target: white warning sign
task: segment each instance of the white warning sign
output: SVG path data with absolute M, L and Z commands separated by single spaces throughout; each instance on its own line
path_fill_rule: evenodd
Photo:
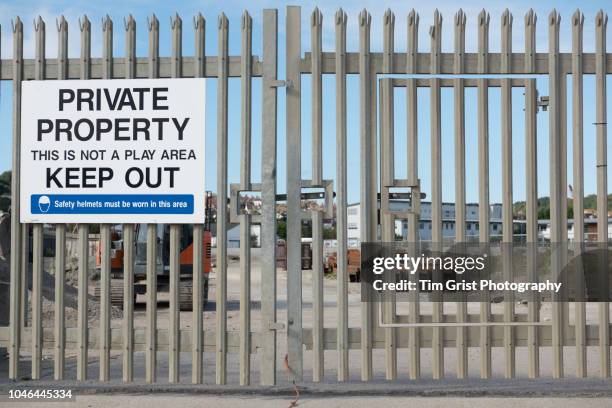
M 204 223 L 205 191 L 205 79 L 140 79 L 136 80 L 35 81 L 23 82 L 21 149 L 21 223 Z

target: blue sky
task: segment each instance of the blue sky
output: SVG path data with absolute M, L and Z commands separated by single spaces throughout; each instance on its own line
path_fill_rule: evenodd
M 95 57 L 101 54 L 101 19 L 108 12 L 115 24 L 114 52 L 116 56 L 124 56 L 123 19 L 132 13 L 137 22 L 137 52 L 139 56 L 147 56 L 147 16 L 154 12 L 160 20 L 160 55 L 170 55 L 170 16 L 177 12 L 183 17 L 183 55 L 193 55 L 193 34 L 192 17 L 201 11 L 207 21 L 206 53 L 215 56 L 217 47 L 217 16 L 224 11 L 230 22 L 230 55 L 238 55 L 240 51 L 240 17 L 245 8 L 253 18 L 253 53 L 261 56 L 262 9 L 279 8 L 279 79 L 284 77 L 285 5 L 302 5 L 302 52 L 310 50 L 309 16 L 316 5 L 323 11 L 323 51 L 334 51 L 334 13 L 341 5 L 348 14 L 347 47 L 349 51 L 358 51 L 358 33 L 357 14 L 365 7 L 372 15 L 372 51 L 382 51 L 382 24 L 384 11 L 388 6 L 396 15 L 395 47 L 398 53 L 406 50 L 406 17 L 412 7 L 420 14 L 419 49 L 426 53 L 430 47 L 428 29 L 433 19 L 433 5 L 395 0 L 382 3 L 371 0 L 354 1 L 290 2 L 259 0 L 246 1 L 228 0 L 221 2 L 115 1 L 95 2 L 78 0 L 68 1 L 23 1 L 4 1 L 0 6 L 1 45 L 0 54 L 3 60 L 12 56 L 11 19 L 20 15 L 25 25 L 25 57 L 32 58 L 34 51 L 33 19 L 40 14 L 47 23 L 47 55 L 54 59 L 57 53 L 56 17 L 63 14 L 69 22 L 69 55 L 74 58 L 79 54 L 78 18 L 85 14 L 92 20 L 92 49 Z M 537 33 L 537 51 L 544 52 L 548 49 L 546 17 L 555 6 L 561 15 L 561 52 L 571 52 L 571 15 L 578 6 L 585 13 L 584 52 L 594 51 L 595 14 L 602 7 L 606 12 L 607 1 L 544 1 L 534 2 L 522 1 L 502 2 L 465 0 L 461 2 L 443 0 L 435 3 L 443 16 L 443 50 L 451 53 L 453 46 L 452 21 L 460 3 L 467 15 L 466 50 L 473 53 L 477 47 L 477 15 L 483 7 L 491 14 L 490 33 L 490 52 L 500 52 L 500 16 L 508 5 L 514 17 L 513 34 L 513 50 L 520 53 L 524 48 L 524 15 L 532 6 L 538 16 Z M 348 77 L 349 202 L 359 199 L 359 158 L 358 75 Z M 584 102 L 585 193 L 596 192 L 595 165 L 595 80 L 587 75 L 584 82 L 585 89 Z M 513 169 L 514 199 L 521 200 L 525 198 L 524 127 L 523 98 L 522 89 L 514 89 L 513 94 Z M 324 92 L 323 104 L 324 177 L 334 179 L 335 172 L 335 76 L 326 75 L 323 82 Z M 466 91 L 467 201 L 478 201 L 476 125 L 476 94 L 473 88 Z M 498 90 L 490 90 L 490 112 L 491 202 L 499 202 L 501 198 L 500 95 Z M 229 182 L 239 182 L 239 164 L 240 97 L 239 78 L 229 80 L 229 137 L 230 141 Z M 206 138 L 206 188 L 214 191 L 216 183 L 216 108 L 216 83 L 211 79 L 207 87 Z M 423 88 L 419 93 L 419 172 L 424 192 L 430 194 L 429 135 L 429 91 Z M 0 171 L 11 167 L 11 84 L 4 80 L 0 86 Z M 442 120 L 443 136 L 443 200 L 454 202 L 453 117 L 444 113 Z M 310 77 L 302 76 L 302 174 L 304 179 L 311 178 L 310 156 Z M 540 197 L 548 195 L 548 113 L 539 113 L 538 118 L 538 184 Z M 255 78 L 253 85 L 253 181 L 260 181 L 261 157 L 261 82 Z M 396 177 L 401 178 L 406 174 L 403 156 L 406 151 L 405 135 L 404 94 L 400 89 L 396 93 Z M 278 101 L 278 187 L 281 192 L 285 190 L 285 127 L 284 92 L 281 88 Z M 453 112 L 452 88 L 442 92 L 442 112 Z M 568 115 L 568 181 L 572 180 L 571 119 Z M 538 88 L 541 95 L 548 94 L 546 77 L 538 78 Z M 612 102 L 608 91 L 608 116 L 612 116 Z M 608 44 L 612 44 L 611 27 L 608 31 Z M 568 93 L 571 97 L 571 82 L 568 77 Z M 612 143 L 608 143 L 608 155 L 612 150 Z

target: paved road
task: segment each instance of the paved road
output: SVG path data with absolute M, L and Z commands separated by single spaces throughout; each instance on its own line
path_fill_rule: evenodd
M 552 398 L 548 399 L 538 398 L 436 398 L 376 397 L 336 397 L 332 398 L 310 397 L 299 401 L 297 407 L 312 408 L 357 408 L 361 407 L 370 408 L 375 405 L 386 408 L 404 408 L 408 407 L 431 408 L 509 408 L 513 407 L 528 408 L 574 408 L 578 407 L 601 408 L 609 408 L 612 404 L 612 399 L 564 399 Z M 131 408 L 138 406 L 150 408 L 166 408 L 170 407 L 191 408 L 253 408 L 257 407 L 276 408 L 288 408 L 292 399 L 263 397 L 259 398 L 244 397 L 174 395 L 139 396 L 121 395 L 97 395 L 77 397 L 76 402 L 49 405 L 56 406 L 96 408 L 100 407 Z M 24 408 L 24 403 L 15 403 L 6 407 Z

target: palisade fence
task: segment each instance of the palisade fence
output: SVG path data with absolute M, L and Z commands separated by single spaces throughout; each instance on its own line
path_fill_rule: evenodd
M 538 301 L 529 302 L 527 314 L 517 314 L 514 303 L 506 301 L 502 314 L 491 313 L 491 302 L 480 302 L 479 313 L 469 314 L 466 304 L 458 304 L 455 315 L 444 314 L 444 303 L 433 301 L 432 314 L 421 314 L 418 297 L 410 302 L 408 315 L 397 316 L 394 304 L 361 303 L 360 327 L 349 326 L 347 255 L 347 143 L 360 143 L 361 241 L 393 240 L 393 218 L 408 218 L 410 242 L 418 240 L 418 213 L 394 214 L 387 207 L 392 188 L 411 189 L 414 209 L 420 201 L 417 159 L 417 88 L 426 88 L 430 91 L 432 241 L 442 242 L 441 87 L 454 89 L 456 241 L 465 241 L 465 87 L 477 88 L 479 224 L 489 225 L 489 87 L 501 88 L 501 127 L 503 211 L 503 240 L 512 242 L 512 87 L 523 87 L 525 92 L 525 114 L 527 242 L 537 242 L 537 114 L 539 105 L 548 104 L 551 242 L 566 240 L 567 200 L 564 187 L 567 183 L 567 75 L 571 75 L 574 208 L 576 236 L 583 236 L 583 74 L 596 75 L 597 212 L 607 213 L 607 160 L 606 75 L 612 72 L 612 54 L 606 54 L 606 15 L 600 10 L 594 22 L 596 53 L 583 53 L 583 15 L 579 10 L 571 17 L 572 53 L 559 52 L 560 15 L 553 10 L 548 17 L 548 51 L 536 52 L 536 15 L 530 10 L 525 17 L 525 52 L 512 52 L 512 16 L 507 10 L 501 17 L 501 52 L 489 52 L 489 15 L 483 10 L 477 17 L 478 53 L 465 53 L 466 15 L 460 10 L 450 25 L 454 31 L 454 52 L 441 52 L 442 17 L 436 10 L 430 32 L 431 52 L 418 52 L 419 15 L 412 11 L 407 17 L 407 52 L 395 52 L 395 15 L 389 10 L 384 14 L 383 52 L 370 50 L 371 15 L 365 10 L 358 15 L 359 50 L 347 51 L 347 14 L 340 9 L 335 16 L 335 50 L 322 51 L 322 13 L 316 8 L 309 21 L 310 51 L 303 53 L 301 8 L 286 8 L 285 79 L 278 79 L 278 33 L 276 9 L 263 11 L 262 57 L 252 55 L 252 19 L 245 11 L 240 29 L 242 54 L 228 56 L 229 21 L 222 13 L 217 22 L 218 56 L 205 55 L 205 19 L 201 14 L 194 18 L 195 56 L 182 55 L 183 20 L 177 15 L 172 20 L 172 55 L 159 56 L 159 22 L 154 16 L 149 19 L 149 56 L 136 57 L 136 22 L 130 16 L 125 23 L 126 56 L 113 55 L 113 21 L 104 18 L 102 58 L 91 57 L 91 25 L 86 16 L 80 22 L 81 57 L 68 59 L 68 24 L 63 17 L 58 20 L 58 58 L 45 55 L 45 23 L 39 18 L 35 23 L 35 59 L 23 59 L 24 26 L 18 17 L 13 24 L 13 58 L 0 60 L 0 80 L 13 81 L 13 153 L 10 306 L 10 327 L 0 327 L 0 344 L 10 350 L 9 378 L 20 379 L 20 354 L 31 355 L 32 379 L 40 379 L 43 353 L 53 349 L 55 380 L 65 379 L 66 352 L 76 353 L 76 380 L 85 381 L 91 353 L 99 357 L 99 381 L 110 381 L 110 351 L 121 352 L 124 382 L 134 381 L 134 353 L 145 352 L 146 382 L 156 382 L 158 359 L 167 353 L 169 382 L 179 382 L 180 352 L 192 353 L 192 383 L 201 383 L 214 370 L 217 385 L 228 382 L 228 353 L 239 354 L 239 379 L 229 379 L 244 385 L 251 383 L 251 355 L 257 355 L 261 385 L 276 385 L 281 366 L 277 343 L 286 342 L 289 365 L 298 382 L 311 375 L 313 381 L 323 381 L 325 350 L 336 350 L 337 381 L 350 380 L 349 350 L 360 350 L 361 380 L 368 381 L 375 375 L 374 362 L 383 355 L 386 379 L 420 379 L 423 350 L 430 349 L 433 378 L 445 376 L 445 349 L 456 348 L 457 377 L 468 377 L 468 348 L 479 349 L 481 378 L 492 377 L 492 352 L 503 351 L 506 378 L 515 377 L 517 347 L 528 348 L 528 377 L 540 376 L 540 350 L 552 351 L 552 367 L 545 367 L 546 375 L 564 377 L 564 348 L 575 347 L 577 377 L 587 375 L 587 351 L 598 354 L 600 376 L 610 376 L 609 304 L 599 303 L 598 324 L 587 324 L 585 303 L 574 304 L 574 325 L 569 325 L 569 305 L 551 302 L 552 320 L 541 321 Z M 19 200 L 21 84 L 23 80 L 148 78 L 205 77 L 217 82 L 217 203 L 226 203 L 228 192 L 228 78 L 237 76 L 241 81 L 240 183 L 236 190 L 261 192 L 262 210 L 258 216 L 217 211 L 216 309 L 203 312 L 201 273 L 194 273 L 193 321 L 190 328 L 181 330 L 179 318 L 179 225 L 171 226 L 170 311 L 168 328 L 157 328 L 155 253 L 156 225 L 148 225 L 147 265 L 148 287 L 145 327 L 134 327 L 133 290 L 134 226 L 124 225 L 124 312 L 122 328 L 111 328 L 110 289 L 110 225 L 101 225 L 101 311 L 99 328 L 88 326 L 87 303 L 88 225 L 79 225 L 78 327 L 64 327 L 65 226 L 56 226 L 55 328 L 42 330 L 42 225 L 33 225 L 33 273 L 31 326 L 22 325 L 27 238 L 26 227 L 19 222 Z M 276 217 L 277 161 L 277 88 L 286 88 L 287 196 L 287 322 L 277 322 Z M 338 249 L 337 298 L 337 325 L 324 328 L 323 265 L 323 220 L 332 217 L 333 190 L 335 194 Z M 227 331 L 227 224 L 239 218 L 241 232 L 240 281 L 240 331 Z M 335 75 L 336 182 L 323 179 L 322 75 Z M 395 179 L 393 157 L 393 89 L 406 87 L 407 150 L 407 180 Z M 312 326 L 304 327 L 302 316 L 301 224 L 306 217 L 313 220 Z M 261 320 L 258 332 L 251 332 L 251 276 L 250 223 L 261 222 Z M 252 79 L 261 76 L 262 148 L 261 184 L 251 182 L 251 131 Z M 310 93 L 312 130 L 312 180 L 301 178 L 301 93 Z M 347 141 L 347 78 L 351 74 L 359 77 L 359 140 Z M 327 201 L 324 210 L 301 210 L 302 188 L 325 188 Z M 547 77 L 549 98 L 538 98 L 535 76 Z M 408 349 L 409 373 L 398 373 L 399 349 Z M 215 332 L 203 330 L 204 313 L 215 313 Z M 607 219 L 598 218 L 598 241 L 607 241 Z M 202 247 L 203 224 L 194 226 L 194 247 Z M 203 367 L 204 351 L 215 353 L 215 367 Z M 194 271 L 202 271 L 202 254 L 194 250 Z M 311 75 L 311 90 L 301 90 L 301 75 Z M 312 359 L 312 373 L 304 372 L 305 347 Z M 489 228 L 480 228 L 479 241 L 489 242 Z M 381 206 L 379 238 L 378 196 Z M 379 321 L 379 306 L 386 322 Z

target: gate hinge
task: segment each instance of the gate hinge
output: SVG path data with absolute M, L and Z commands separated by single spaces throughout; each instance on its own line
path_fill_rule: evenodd
M 271 81 L 270 87 L 274 87 L 278 88 L 279 87 L 283 87 L 292 88 L 293 86 L 293 82 L 290 80 L 273 80 L 275 81 Z
M 537 104 L 539 108 L 540 108 L 544 111 L 547 111 L 547 109 L 549 105 L 549 96 L 541 96 Z
M 270 321 L 268 325 L 269 330 L 284 330 L 285 328 L 285 324 L 280 322 L 276 322 Z

